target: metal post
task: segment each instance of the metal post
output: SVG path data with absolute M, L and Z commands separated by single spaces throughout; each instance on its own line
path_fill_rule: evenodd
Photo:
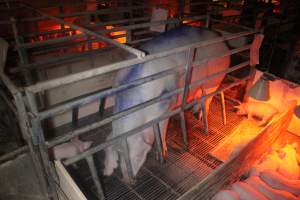
M 48 153 L 48 149 L 45 143 L 45 140 L 43 131 L 41 126 L 41 122 L 37 117 L 38 110 L 35 98 L 33 93 L 27 92 L 26 93 L 27 101 L 29 105 L 30 110 L 33 115 L 30 120 L 32 126 L 32 130 L 33 136 L 34 136 L 38 137 L 34 140 L 37 141 L 37 144 L 43 164 L 46 172 L 51 194 L 54 199 L 57 200 L 59 199 L 58 196 L 56 189 L 56 183 L 54 182 L 58 182 L 58 178 L 53 165 L 50 161 Z
M 90 156 L 86 157 L 86 160 L 88 164 L 92 177 L 93 180 L 96 187 L 97 194 L 99 199 L 102 200 L 104 200 L 105 199 L 103 190 L 102 189 L 101 182 L 100 182 L 98 174 L 96 168 L 93 157 L 91 154 Z
M 221 102 L 222 111 L 222 115 L 223 125 L 226 125 L 227 124 L 226 111 L 225 103 L 224 92 L 222 92 L 224 91 L 220 92 Z
M 206 98 L 204 98 L 200 100 L 200 102 L 202 113 L 203 124 L 205 133 L 208 134 L 208 121 L 207 117 L 206 102 Z
M 165 151 L 167 150 L 163 148 L 161 136 L 161 132 L 159 126 L 159 124 L 157 123 L 153 125 L 154 134 L 155 134 L 156 147 L 159 154 L 159 159 L 161 163 L 164 163 L 165 161 L 165 159 L 163 155 L 163 151 Z
M 134 182 L 134 177 L 131 163 L 129 153 L 130 153 L 129 150 L 127 139 L 127 137 L 126 137 L 120 141 L 119 148 L 119 154 L 121 162 L 122 173 L 124 181 L 130 184 L 133 184 Z M 125 166 L 126 168 L 126 169 L 124 168 Z
M 12 25 L 12 29 L 13 31 L 16 44 L 18 46 L 22 43 L 22 40 L 18 34 L 18 31 L 15 18 L 13 17 L 11 17 L 10 20 Z M 24 48 L 18 47 L 17 50 L 19 55 L 21 64 L 28 64 L 29 62 L 27 53 Z M 25 83 L 25 85 L 29 85 L 33 83 L 33 80 L 31 75 L 29 71 L 25 71 L 23 72 Z
M 16 93 L 15 95 L 14 93 L 14 98 L 16 105 L 18 114 L 18 118 L 21 131 L 23 137 L 26 142 L 27 142 L 33 165 L 37 174 L 38 180 L 42 190 L 45 195 L 46 193 L 48 197 L 49 195 L 47 181 L 45 173 L 43 168 L 41 164 L 42 162 L 36 151 L 32 142 L 32 138 L 30 133 L 29 126 L 28 116 L 26 115 L 26 111 L 25 106 L 23 101 L 23 97 L 21 93 Z
M 190 83 L 192 75 L 192 64 L 194 59 L 194 55 L 196 50 L 195 48 L 191 48 L 188 50 L 187 63 L 185 67 L 186 72 L 185 73 L 185 79 L 184 90 L 183 94 L 181 110 L 180 114 L 181 122 L 182 136 L 184 144 L 184 149 L 187 149 L 187 133 L 185 124 L 184 109 L 187 103 L 186 101 L 188 96 Z
M 99 112 L 99 116 L 102 117 L 104 113 L 106 100 L 106 97 L 104 97 L 100 99 L 99 107 L 99 111 L 97 112 Z

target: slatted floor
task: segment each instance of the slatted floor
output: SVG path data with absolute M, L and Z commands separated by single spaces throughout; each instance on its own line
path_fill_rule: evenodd
M 233 108 L 227 103 L 227 123 L 225 127 L 222 122 L 220 102 L 215 98 L 212 103 L 210 113 L 208 117 L 209 121 L 209 134 L 205 134 L 197 121 L 190 112 L 186 113 L 188 137 L 188 151 L 183 151 L 181 147 L 182 143 L 180 124 L 179 118 L 175 117 L 170 120 L 167 137 L 168 149 L 168 156 L 165 164 L 160 164 L 155 158 L 155 152 L 150 152 L 145 163 L 137 176 L 135 184 L 131 185 L 125 184 L 120 178 L 120 172 L 116 172 L 110 177 L 100 177 L 103 183 L 106 199 L 112 200 L 131 199 L 153 200 L 158 199 L 175 199 L 190 189 L 190 188 L 203 179 L 216 167 L 221 163 L 208 154 L 225 136 L 229 134 L 234 126 L 242 120 L 231 110 Z M 85 163 L 79 163 L 75 178 L 89 199 L 95 199 L 95 188 L 92 179 L 89 174 Z M 101 161 L 105 155 L 101 151 L 96 157 L 99 169 L 102 169 Z

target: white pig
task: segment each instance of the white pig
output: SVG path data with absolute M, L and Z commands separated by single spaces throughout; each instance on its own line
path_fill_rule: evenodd
M 282 164 L 279 166 L 278 171 L 281 174 L 287 178 L 292 179 L 299 179 L 299 168 L 297 160 L 297 155 L 296 151 L 297 143 L 293 143 L 295 144 L 288 144 L 279 150 L 279 155 L 282 159 Z
M 267 199 L 264 195 L 257 191 L 249 185 L 243 182 L 237 182 L 231 185 L 232 189 L 237 193 L 238 193 L 241 200 L 267 200 Z
M 64 143 L 53 147 L 53 155 L 56 160 L 62 159 L 65 158 L 69 158 L 74 156 L 84 151 L 89 148 L 92 144 L 94 142 L 90 141 L 82 141 L 78 138 L 77 137 L 75 138 L 70 140 L 70 142 Z
M 260 172 L 265 170 L 276 171 L 277 171 L 279 167 L 282 162 L 282 161 L 279 157 L 277 152 L 275 151 L 274 151 L 271 153 L 266 155 L 258 164 L 251 168 L 250 173 L 250 175 L 259 175 Z
M 260 192 L 269 199 L 283 200 L 297 200 L 297 198 L 289 192 L 287 191 L 282 190 L 274 189 L 268 185 L 257 176 L 252 176 L 245 180 L 245 182 L 255 189 Z
M 267 124 L 278 112 L 278 109 L 277 109 L 273 106 L 271 104 L 260 102 L 256 101 L 258 102 L 245 102 L 240 104 L 240 105 L 234 107 L 238 109 L 237 114 L 238 115 L 247 115 L 248 120 L 252 120 L 254 116 L 257 117 L 261 119 L 260 123 L 257 125 L 262 126 L 263 126 Z
M 120 92 L 115 95 L 115 112 L 121 112 L 148 101 L 154 98 L 159 97 L 177 88 L 183 87 L 184 81 L 183 73 L 178 73 L 169 75 L 159 79 Z M 183 27 L 175 28 L 160 35 L 140 46 L 140 49 L 150 54 L 156 54 L 182 46 L 193 44 L 218 37 L 218 34 L 205 28 L 200 28 L 184 26 Z M 113 121 L 112 125 L 113 129 L 108 138 L 113 138 L 123 134 L 163 115 L 175 105 L 181 104 L 182 98 L 182 94 L 172 98 L 167 98 L 160 102 L 144 108 L 138 111 Z M 123 84 L 167 70 L 177 67 L 185 68 L 188 56 L 188 52 L 184 51 L 179 53 L 132 66 L 118 71 L 115 82 L 117 86 Z M 144 162 L 147 154 L 152 147 L 154 140 L 153 128 L 151 127 L 127 138 L 129 150 L 129 158 L 132 168 L 132 175 L 135 176 Z M 230 56 L 224 56 L 201 64 L 193 67 L 191 82 L 204 78 L 214 73 L 224 70 L 229 67 L 230 61 Z M 104 175 L 111 175 L 116 167 L 120 164 L 123 175 L 125 176 L 127 171 L 123 156 L 119 163 L 118 145 L 113 145 L 105 150 Z M 199 61 L 229 50 L 225 43 L 219 43 L 200 48 L 198 48 L 193 57 L 195 61 Z M 219 86 L 224 77 L 223 75 L 215 78 L 197 88 L 190 90 L 188 96 L 193 97 L 188 100 L 196 98 L 194 96 L 200 88 L 205 93 L 209 93 L 215 91 Z M 165 156 L 167 151 L 166 138 L 166 133 L 168 122 L 168 118 L 159 123 L 163 148 L 163 155 Z M 206 102 L 208 108 L 211 98 Z
M 260 173 L 260 178 L 271 187 L 275 189 L 284 190 L 289 192 L 295 195 L 296 196 L 300 195 L 300 180 L 290 180 L 283 176 L 277 172 L 271 171 L 264 171 Z
M 213 200 L 238 200 L 240 199 L 238 194 L 235 192 L 231 190 L 222 190 L 218 192 L 212 199 Z

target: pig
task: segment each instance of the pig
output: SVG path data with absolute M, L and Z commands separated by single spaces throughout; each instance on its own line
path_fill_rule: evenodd
M 278 171 L 281 174 L 287 178 L 292 179 L 299 179 L 299 168 L 298 164 L 297 159 L 296 147 L 298 146 L 297 143 L 293 143 L 295 144 L 288 144 L 279 150 L 279 154 L 282 159 L 282 164 L 279 166 Z
M 70 140 L 70 142 L 64 143 L 53 147 L 53 155 L 54 159 L 59 160 L 59 159 L 68 158 L 72 157 L 86 150 L 91 146 L 93 142 L 91 141 L 82 141 L 77 137 L 75 138 Z
M 121 92 L 115 95 L 115 112 L 123 111 L 137 105 L 155 98 L 184 85 L 184 72 L 170 75 L 164 77 Z M 172 49 L 178 47 L 188 45 L 218 37 L 218 34 L 205 28 L 201 28 L 186 26 L 175 28 L 160 35 L 142 45 L 140 49 L 150 54 L 153 54 Z M 107 138 L 113 138 L 157 118 L 169 110 L 182 103 L 182 94 L 175 97 L 165 99 L 160 102 L 147 107 L 112 122 L 112 131 Z M 115 86 L 123 84 L 176 67 L 182 67 L 183 70 L 186 65 L 188 52 L 186 51 L 161 58 L 140 64 L 135 65 L 117 72 L 115 82 Z M 152 128 L 147 128 L 140 132 L 127 138 L 129 150 L 129 158 L 131 163 L 133 176 L 135 176 L 144 162 L 147 154 L 150 150 L 154 141 L 154 134 Z M 230 61 L 230 56 L 225 56 L 204 63 L 192 68 L 192 73 L 191 82 L 198 80 L 229 67 Z M 115 168 L 118 167 L 119 154 L 117 153 L 119 145 L 114 145 L 105 149 L 105 157 L 103 174 L 108 176 L 112 174 Z M 225 43 L 218 43 L 202 48 L 198 48 L 193 58 L 197 61 L 229 50 Z M 195 94 L 199 94 L 199 90 L 208 93 L 216 90 L 225 76 L 221 75 L 202 85 L 189 91 L 188 97 L 189 101 L 194 99 Z M 166 134 L 168 123 L 168 118 L 159 123 L 161 135 L 164 158 L 166 155 L 167 150 L 166 141 Z M 127 173 L 124 161 L 120 160 L 121 168 L 123 175 Z M 209 98 L 206 103 L 209 107 L 210 100 Z
M 277 152 L 275 151 L 272 152 L 264 157 L 259 164 L 258 164 L 251 168 L 250 173 L 250 175 L 259 175 L 260 172 L 265 170 L 276 171 L 277 171 L 282 162 L 282 161 L 279 157 Z
M 260 192 L 266 197 L 269 199 L 284 200 L 297 200 L 297 198 L 289 192 L 287 191 L 282 190 L 274 189 L 268 185 L 257 176 L 252 176 L 245 180 L 245 182 L 256 190 Z
M 277 172 L 266 170 L 260 173 L 259 177 L 266 183 L 271 187 L 275 189 L 284 190 L 289 192 L 296 196 L 299 196 L 300 194 L 300 180 L 292 180 L 288 179 Z
M 234 107 L 238 109 L 237 114 L 238 115 L 247 115 L 248 120 L 252 120 L 254 116 L 260 118 L 261 120 L 258 126 L 264 126 L 278 113 L 278 109 L 277 109 L 273 106 L 271 104 L 255 101 L 257 102 L 245 102 L 240 104 L 240 105 Z
M 249 185 L 243 182 L 237 182 L 231 185 L 231 186 L 233 190 L 234 191 L 239 194 L 240 199 L 243 200 L 267 200 L 267 199 L 264 195 L 257 191 Z
M 235 192 L 231 190 L 222 190 L 218 192 L 212 199 L 213 200 L 238 200 L 240 199 L 238 194 Z

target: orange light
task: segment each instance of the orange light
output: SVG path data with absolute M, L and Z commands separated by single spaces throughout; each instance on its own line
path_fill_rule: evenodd
M 116 36 L 125 34 L 126 36 L 126 32 L 125 30 L 123 31 L 118 31 L 112 32 L 111 31 L 110 36 Z M 126 37 L 122 37 L 114 39 L 116 41 L 120 43 L 126 43 Z M 107 30 L 110 30 L 114 28 L 114 26 L 110 25 L 109 25 L 105 27 Z

